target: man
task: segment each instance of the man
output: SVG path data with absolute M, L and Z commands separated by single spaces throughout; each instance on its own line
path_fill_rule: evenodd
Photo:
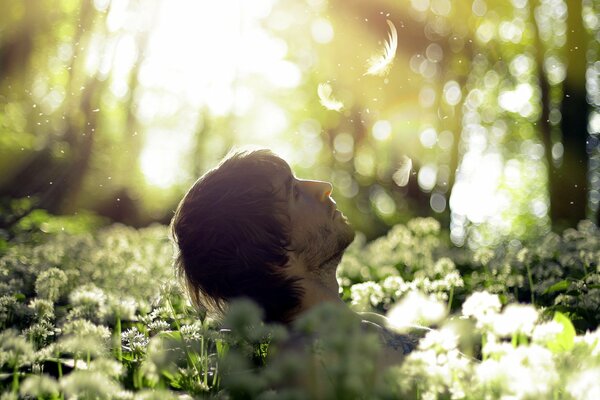
M 181 201 L 172 222 L 173 237 L 179 248 L 177 266 L 194 304 L 213 313 L 222 314 L 227 303 L 236 298 L 244 297 L 252 299 L 262 307 L 267 321 L 289 323 L 306 311 L 323 302 L 332 302 L 345 306 L 339 296 L 339 288 L 336 278 L 336 269 L 345 250 L 353 240 L 354 232 L 332 198 L 332 185 L 327 182 L 297 179 L 286 162 L 268 150 L 257 150 L 231 153 L 215 168 L 209 171 L 196 182 Z M 407 346 L 388 337 L 385 341 L 403 353 L 407 352 Z M 383 337 L 390 333 L 382 328 Z
M 295 178 L 286 162 L 267 150 L 234 152 L 196 182 L 181 201 L 172 222 L 173 236 L 180 249 L 177 265 L 195 305 L 217 313 L 222 312 L 227 302 L 236 297 L 247 297 L 258 303 L 264 310 L 268 321 L 289 322 L 302 312 L 323 301 L 340 301 L 335 271 L 344 251 L 354 238 L 354 233 L 346 219 L 337 209 L 331 196 L 332 188 L 330 183 Z

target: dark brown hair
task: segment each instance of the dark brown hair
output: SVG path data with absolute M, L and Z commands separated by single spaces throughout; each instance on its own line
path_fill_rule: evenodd
M 283 188 L 275 186 L 273 181 L 276 175 L 290 170 L 286 162 L 266 149 L 231 153 L 215 168 L 206 173 L 194 184 L 181 201 L 171 223 L 172 236 L 179 249 L 176 265 L 179 275 L 183 278 L 193 304 L 221 316 L 227 303 L 234 298 L 245 297 L 257 302 L 265 310 L 265 321 L 288 322 L 292 312 L 299 306 L 301 295 L 296 279 L 285 277 L 281 272 L 288 264 L 289 232 L 289 220 Z

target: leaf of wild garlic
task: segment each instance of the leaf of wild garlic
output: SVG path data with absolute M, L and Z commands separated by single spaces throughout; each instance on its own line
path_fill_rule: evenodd
M 545 290 L 543 294 L 548 294 L 556 292 L 568 290 L 570 286 L 570 282 L 567 280 L 563 280 L 554 284 Z
M 559 312 L 555 312 L 553 320 L 563 326 L 562 332 L 556 335 L 555 339 L 548 343 L 547 346 L 553 353 L 558 353 L 571 350 L 574 346 L 574 339 L 576 335 L 575 329 L 570 319 L 565 315 Z
M 383 76 L 388 72 L 392 64 L 397 48 L 398 37 L 397 36 L 397 31 L 394 25 L 390 20 L 386 20 L 390 28 L 390 32 L 384 47 L 382 54 L 372 56 L 367 62 L 368 66 L 367 72 L 363 75 L 372 75 Z
M 321 103 L 324 107 L 330 110 L 337 111 L 341 111 L 343 107 L 343 103 L 340 101 L 332 97 L 332 89 L 330 84 L 324 83 L 320 83 L 318 87 L 317 93 Z

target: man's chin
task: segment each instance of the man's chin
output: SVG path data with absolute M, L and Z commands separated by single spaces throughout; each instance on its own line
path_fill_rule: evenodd
M 340 242 L 342 249 L 342 251 L 346 249 L 353 241 L 355 237 L 355 232 L 353 228 L 350 224 L 347 219 L 344 219 L 340 234 L 341 238 Z
M 320 268 L 329 269 L 325 266 L 330 266 L 335 269 L 339 263 L 345 251 L 348 247 L 353 241 L 355 236 L 355 232 L 349 224 L 345 224 L 343 229 L 338 230 L 337 240 L 329 249 L 333 251 L 324 261 L 320 263 Z

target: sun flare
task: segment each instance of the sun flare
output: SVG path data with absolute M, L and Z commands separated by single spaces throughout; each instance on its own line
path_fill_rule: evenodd
M 265 131 L 264 135 L 272 137 L 287 127 L 286 117 L 277 106 L 267 107 L 254 91 L 245 86 L 249 80 L 265 80 L 269 86 L 289 88 L 297 86 L 301 78 L 300 70 L 296 65 L 286 60 L 287 46 L 285 42 L 271 35 L 259 23 L 269 14 L 273 5 L 273 0 L 254 1 L 250 4 L 240 0 L 225 0 L 217 2 L 201 2 L 186 0 L 177 0 L 160 3 L 156 19 L 149 32 L 149 43 L 140 72 L 141 88 L 138 114 L 155 132 L 146 136 L 141 159 L 141 168 L 148 184 L 165 188 L 188 178 L 180 172 L 185 169 L 185 159 L 191 155 L 192 138 L 195 133 L 196 125 L 192 120 L 183 125 L 178 117 L 185 112 L 196 115 L 203 109 L 213 116 L 245 115 L 253 111 L 253 125 L 264 126 L 266 121 L 276 121 L 269 126 L 278 132 Z

